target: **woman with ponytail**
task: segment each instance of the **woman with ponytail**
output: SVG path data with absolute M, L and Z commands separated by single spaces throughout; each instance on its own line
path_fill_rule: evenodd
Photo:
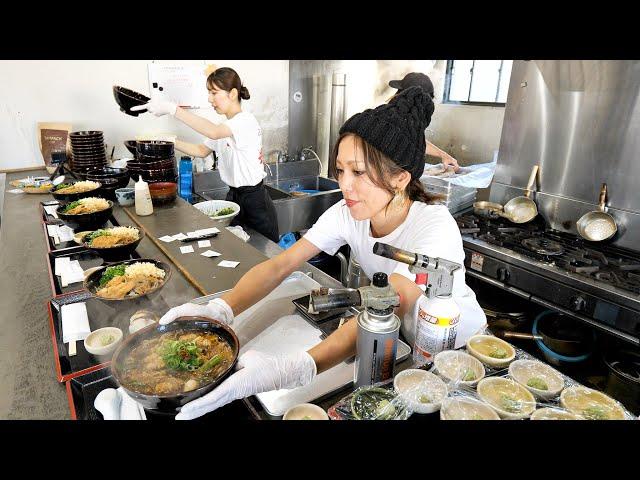
M 159 321 L 164 325 L 182 316 L 200 315 L 218 320 L 233 326 L 234 317 L 265 297 L 302 264 L 323 251 L 333 256 L 342 245 L 347 244 L 369 278 L 376 272 L 385 272 L 401 300 L 396 312 L 402 320 L 401 333 L 410 344 L 414 343 L 416 310 L 416 301 L 423 293 L 406 264 L 373 254 L 373 247 L 376 242 L 386 243 L 398 248 L 464 264 L 464 252 L 460 233 L 455 221 L 445 206 L 424 190 L 419 180 L 424 168 L 425 132 L 434 109 L 432 99 L 420 87 L 411 87 L 402 92 L 387 104 L 353 115 L 342 127 L 328 166 L 338 181 L 344 198 L 324 212 L 311 229 L 290 248 L 249 270 L 232 290 L 204 305 L 184 304 L 169 310 Z M 352 317 L 339 329 L 310 349 L 278 354 L 247 350 L 238 359 L 238 371 L 211 392 L 183 406 L 176 419 L 193 419 L 235 400 L 268 391 L 306 386 L 319 374 L 356 354 L 357 321 Z M 458 348 L 486 325 L 486 318 L 471 289 L 466 285 L 464 267 L 454 273 L 452 294 L 462 313 L 455 343 Z
M 241 208 L 239 215 L 234 218 L 234 223 L 253 229 L 275 242 L 279 241 L 278 225 L 275 207 L 264 186 L 263 179 L 266 175 L 261 158 L 262 148 L 262 131 L 254 115 L 241 109 L 241 101 L 250 99 L 250 95 L 236 71 L 228 67 L 216 68 L 208 77 L 206 84 L 209 94 L 208 100 L 217 113 L 226 116 L 225 122 L 217 124 L 177 106 L 176 104 L 160 97 L 155 97 L 147 104 L 133 109 L 145 109 L 157 116 L 170 114 L 207 138 L 201 145 L 176 140 L 176 149 L 195 157 L 205 157 L 215 150 L 218 158 L 218 166 L 221 178 L 230 188 L 226 199 L 238 203 Z

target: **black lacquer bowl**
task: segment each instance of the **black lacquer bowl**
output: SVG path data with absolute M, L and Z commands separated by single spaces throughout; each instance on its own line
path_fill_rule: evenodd
M 82 198 L 90 197 L 99 196 L 99 190 L 102 186 L 101 182 L 93 180 L 90 181 L 95 181 L 99 185 L 94 189 L 79 193 L 58 193 L 55 189 L 51 191 L 51 193 L 55 199 L 61 202 L 70 202 L 78 200 Z M 69 183 L 75 184 L 77 182 L 64 182 Z
M 87 290 L 97 299 L 110 304 L 121 302 L 128 302 L 143 298 L 153 298 L 167 283 L 171 276 L 171 267 L 166 263 L 152 259 L 131 259 L 112 263 L 99 268 L 91 272 L 84 280 L 83 287 Z M 97 295 L 96 292 L 101 288 L 99 284 L 100 279 L 107 268 L 112 266 L 121 265 L 128 265 L 134 263 L 141 263 L 146 262 L 154 264 L 157 268 L 161 269 L 166 273 L 162 283 L 154 289 L 142 295 L 125 296 L 124 298 L 117 299 L 105 298 Z
M 66 206 L 66 204 L 60 205 L 56 210 L 58 217 L 67 225 L 76 231 L 95 230 L 106 224 L 112 214 L 113 206 L 113 202 L 109 200 L 106 201 L 110 204 L 108 208 L 97 212 L 81 214 L 68 214 L 63 212 L 63 210 Z
M 95 252 L 97 254 L 107 262 L 112 262 L 131 258 L 131 254 L 134 252 L 138 245 L 144 237 L 144 232 L 137 227 L 139 238 L 133 242 L 125 245 L 104 248 L 94 247 L 86 241 L 86 234 L 83 238 L 83 246 L 91 251 Z
M 122 112 L 132 116 L 137 116 L 148 111 L 145 109 L 137 111 L 131 111 L 131 108 L 135 106 L 146 105 L 150 100 L 150 98 L 132 90 L 119 86 L 113 86 L 113 91 L 114 97 Z
M 151 325 L 127 337 L 116 350 L 112 358 L 111 371 L 116 382 L 133 398 L 140 403 L 148 410 L 174 414 L 178 413 L 185 404 L 210 392 L 220 384 L 232 371 L 236 363 L 240 348 L 239 340 L 231 328 L 226 325 L 212 319 L 197 316 L 179 317 L 167 325 Z M 139 393 L 125 386 L 122 381 L 121 367 L 130 352 L 143 341 L 174 330 L 184 330 L 198 332 L 211 332 L 220 335 L 230 346 L 233 352 L 233 360 L 224 372 L 210 382 L 194 390 L 164 396 Z

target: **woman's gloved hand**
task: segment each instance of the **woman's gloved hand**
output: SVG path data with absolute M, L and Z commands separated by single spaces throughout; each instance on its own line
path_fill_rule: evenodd
M 230 306 L 222 298 L 217 298 L 204 305 L 198 305 L 191 303 L 186 303 L 168 310 L 161 318 L 159 322 L 160 325 L 165 325 L 172 322 L 177 318 L 184 316 L 202 316 L 214 319 L 231 326 L 234 319 L 234 315 Z
M 137 111 L 146 109 L 149 112 L 158 117 L 168 114 L 175 115 L 177 108 L 177 104 L 167 99 L 161 95 L 153 95 L 150 101 L 146 105 L 135 106 L 130 109 L 132 111 Z
M 316 375 L 317 371 L 315 362 L 309 353 L 302 351 L 291 354 L 281 355 L 274 355 L 253 350 L 249 350 L 239 357 L 237 365 L 238 371 L 231 376 L 210 393 L 183 406 L 180 413 L 176 416 L 176 420 L 188 420 L 196 418 L 215 410 L 235 400 L 245 398 L 263 392 L 308 385 Z

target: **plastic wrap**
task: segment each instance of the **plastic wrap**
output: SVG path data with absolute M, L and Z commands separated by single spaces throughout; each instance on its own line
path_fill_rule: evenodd
M 441 419 L 472 419 L 478 417 L 474 412 L 484 414 L 484 406 L 488 406 L 502 419 L 568 420 L 573 419 L 635 419 L 634 415 L 617 401 L 601 392 L 587 388 L 543 362 L 521 350 L 510 346 L 515 353 L 512 359 L 509 350 L 502 360 L 510 359 L 507 366 L 495 366 L 494 358 L 485 355 L 480 358 L 470 355 L 468 350 L 448 350 L 437 354 L 431 371 L 442 377 L 447 383 L 449 394 L 442 404 Z M 483 334 L 481 340 L 491 342 L 498 338 Z M 480 362 L 481 358 L 491 363 Z
M 491 162 L 461 167 L 458 172 L 454 174 L 451 171 L 444 168 L 443 164 L 425 164 L 424 178 L 434 177 L 441 178 L 451 184 L 469 188 L 485 188 L 490 185 L 496 169 L 497 163 L 497 152 L 495 152 L 493 161 Z
M 399 395 L 394 391 L 392 379 L 369 386 L 361 387 L 357 389 L 352 393 L 344 397 L 329 409 L 327 413 L 332 420 L 406 420 L 413 412 L 409 407 L 402 396 Z
M 518 348 L 508 344 L 509 348 L 499 354 L 501 362 L 496 366 L 494 357 L 487 355 L 477 358 L 464 349 L 442 351 L 435 356 L 431 369 L 408 369 L 396 374 L 394 379 L 369 387 L 362 387 L 342 399 L 328 410 L 329 417 L 336 420 L 355 419 L 405 419 L 414 414 L 439 414 L 441 420 L 514 420 L 518 419 L 549 420 L 620 419 L 632 420 L 636 417 L 616 400 L 603 393 L 586 387 Z M 503 340 L 488 334 L 476 336 L 491 345 L 495 339 L 501 347 Z

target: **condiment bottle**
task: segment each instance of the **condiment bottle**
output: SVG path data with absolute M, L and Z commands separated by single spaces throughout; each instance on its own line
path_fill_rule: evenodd
M 136 215 L 142 216 L 151 215 L 153 212 L 153 206 L 151 198 L 148 184 L 142 178 L 140 175 L 138 182 L 135 183 L 135 205 Z

